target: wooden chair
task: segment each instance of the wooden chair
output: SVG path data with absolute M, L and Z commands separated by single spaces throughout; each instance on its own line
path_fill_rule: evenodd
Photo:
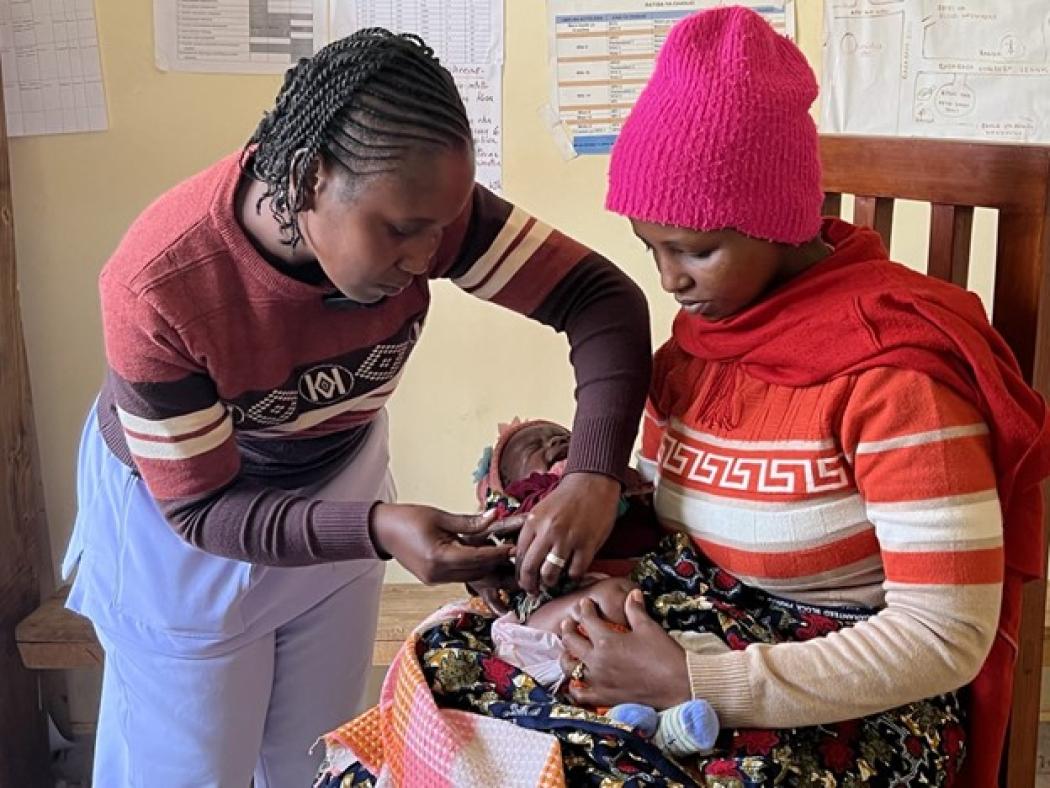
M 853 222 L 876 229 L 890 246 L 895 198 L 919 201 L 931 204 L 927 274 L 966 287 L 974 206 L 999 210 L 992 323 L 1012 348 L 1029 383 L 1050 398 L 1050 147 L 847 136 L 823 136 L 821 140 L 826 214 L 840 215 L 842 193 L 855 195 Z M 1046 584 L 1045 579 L 1028 583 L 1024 590 L 1019 659 L 1015 674 L 1013 702 L 1002 781 L 1006 788 L 1027 788 L 1034 785 L 1044 638 Z

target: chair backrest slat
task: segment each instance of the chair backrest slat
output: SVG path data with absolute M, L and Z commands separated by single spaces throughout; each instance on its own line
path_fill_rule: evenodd
M 974 210 L 973 206 L 958 206 L 939 204 L 934 204 L 931 210 L 928 264 L 928 275 L 956 284 L 962 287 L 967 287 L 971 246 L 971 238 Z
M 1011 346 L 1027 378 L 1046 395 L 1050 396 L 1050 303 L 1047 294 L 1050 290 L 1050 210 L 1050 198 L 1045 197 L 1040 210 L 1016 211 L 1000 210 L 998 230 L 993 309 L 993 324 Z
M 842 194 L 838 193 L 828 192 L 825 196 L 822 209 L 823 215 L 828 216 L 841 217 Z
M 875 197 L 863 195 L 859 195 L 855 198 L 854 209 L 854 223 L 863 226 L 875 229 L 880 235 L 889 250 L 892 234 L 893 212 L 894 199 L 886 197 Z

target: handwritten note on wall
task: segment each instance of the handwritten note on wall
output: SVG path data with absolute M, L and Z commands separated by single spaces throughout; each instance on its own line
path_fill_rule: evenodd
M 913 136 L 966 138 L 1011 142 L 1050 142 L 1050 4 L 1045 0 L 946 0 L 932 3 L 921 0 L 826 0 L 822 126 L 826 131 Z
M 475 140 L 476 180 L 498 194 L 502 188 L 502 98 L 501 67 L 497 65 L 453 65 L 449 66 L 464 101 Z

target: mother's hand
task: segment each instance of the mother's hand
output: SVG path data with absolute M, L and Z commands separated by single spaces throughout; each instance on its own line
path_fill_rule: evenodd
M 515 548 L 510 544 L 501 545 L 477 544 L 480 537 L 518 524 L 494 524 L 495 511 L 482 515 L 454 515 L 432 507 L 381 503 L 373 508 L 370 520 L 370 533 L 377 552 L 389 554 L 424 583 L 465 582 L 499 574 L 501 569 L 506 571 Z
M 610 706 L 622 703 L 638 703 L 648 705 L 660 710 L 674 706 L 692 698 L 684 649 L 667 634 L 660 625 L 647 614 L 640 590 L 632 590 L 628 596 L 624 608 L 629 629 L 625 632 L 611 630 L 590 599 L 581 600 L 561 625 L 561 636 L 567 652 L 562 661 L 562 669 L 570 676 L 582 661 L 582 680 L 570 684 L 569 693 L 576 703 L 591 706 Z
M 528 515 L 518 540 L 518 579 L 522 588 L 531 593 L 537 593 L 542 586 L 555 586 L 566 569 L 570 577 L 577 580 L 583 577 L 598 550 L 608 537 L 614 525 L 621 492 L 620 482 L 610 477 L 595 473 L 577 472 L 565 476 L 554 491 L 540 502 Z

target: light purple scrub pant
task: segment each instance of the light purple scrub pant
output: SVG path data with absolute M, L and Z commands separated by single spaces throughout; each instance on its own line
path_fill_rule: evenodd
M 98 788 L 247 788 L 253 776 L 256 788 L 305 788 L 311 784 L 322 754 L 309 752 L 317 737 L 359 712 L 370 668 L 384 564 L 378 560 L 363 560 L 300 568 L 263 567 L 206 554 L 182 541 L 160 514 L 142 479 L 121 463 L 103 443 L 93 410 L 84 429 L 78 464 L 78 516 L 63 568 L 64 575 L 78 569 L 67 606 L 91 618 L 106 654 L 93 781 Z M 299 492 L 326 500 L 394 500 L 396 494 L 389 471 L 387 418 L 383 412 L 355 457 L 328 482 Z

